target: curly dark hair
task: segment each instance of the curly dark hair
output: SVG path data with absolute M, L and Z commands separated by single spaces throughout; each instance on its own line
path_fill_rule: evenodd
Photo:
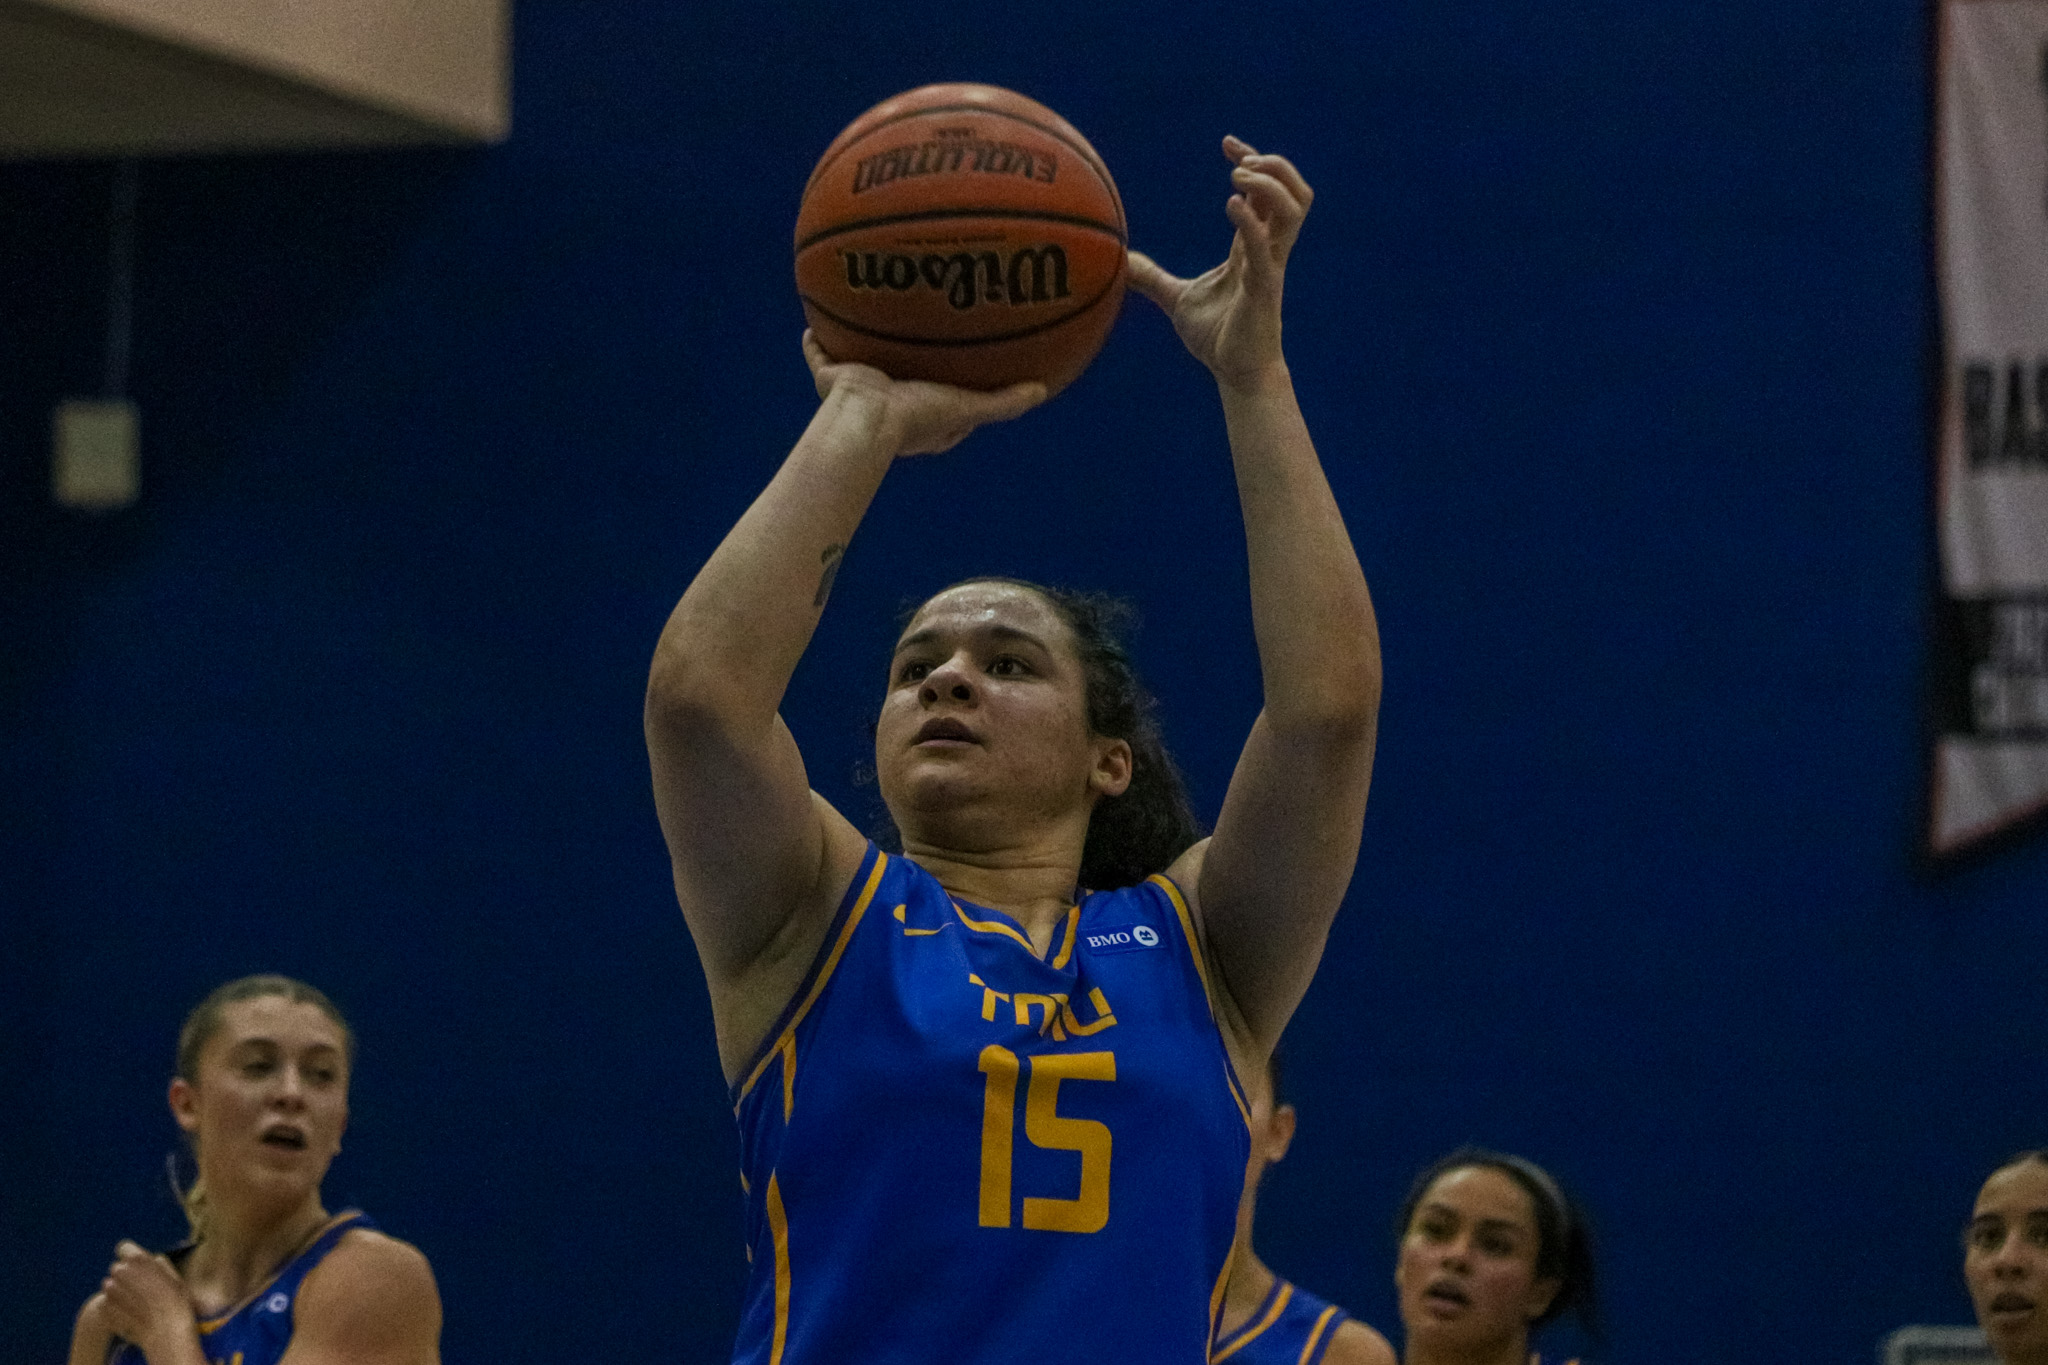
M 1166 747 L 1156 718 L 1157 702 L 1136 674 L 1124 636 L 1137 625 L 1138 615 L 1132 604 L 1106 593 L 1066 589 L 1001 575 L 983 575 L 956 582 L 899 613 L 899 627 L 907 625 L 931 598 L 969 584 L 1000 584 L 1026 589 L 1045 600 L 1071 631 L 1084 679 L 1087 722 L 1092 735 L 1126 741 L 1132 751 L 1132 779 L 1123 794 L 1100 799 L 1092 812 L 1079 871 L 1080 886 L 1103 891 L 1136 884 L 1163 870 L 1205 834 L 1191 806 L 1182 774 Z M 886 824 L 881 842 L 901 847 L 892 823 Z

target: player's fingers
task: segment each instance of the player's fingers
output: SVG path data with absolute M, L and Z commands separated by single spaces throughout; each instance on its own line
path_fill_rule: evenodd
M 1245 157 L 1259 155 L 1254 147 L 1243 139 L 1233 135 L 1225 135 L 1222 140 L 1223 155 L 1233 164 L 1239 164 Z
M 1144 253 L 1133 250 L 1127 252 L 1127 277 L 1130 287 L 1170 313 L 1189 284 L 1187 280 L 1171 275 Z
M 812 330 L 807 328 L 802 334 L 802 349 L 807 363 L 814 375 L 833 362 Z
M 1263 271 L 1267 266 L 1276 269 L 1284 265 L 1298 236 L 1305 210 L 1277 181 L 1269 177 L 1253 175 L 1247 178 L 1244 195 L 1260 225 L 1265 260 L 1253 263 Z M 1254 232 L 1249 240 L 1260 241 L 1261 233 Z
M 124 1262 L 137 1258 L 147 1258 L 148 1254 L 141 1246 L 132 1240 L 124 1239 L 117 1244 L 116 1251 L 117 1263 Z
M 811 330 L 806 329 L 803 335 L 802 344 L 805 360 L 813 376 L 815 389 L 820 399 L 827 397 L 833 386 L 832 378 L 827 374 L 827 369 L 835 363 L 826 352 Z
M 1256 269 L 1261 258 L 1270 256 L 1274 225 L 1261 213 L 1245 195 L 1232 196 L 1225 206 L 1226 215 L 1238 231 L 1238 241 L 1233 244 L 1233 258 L 1237 257 L 1242 247 L 1244 265 Z
M 975 415 L 976 424 L 1013 420 L 1046 400 L 1048 394 L 1047 385 L 1037 382 L 1024 382 L 984 395 Z
M 1271 176 L 1280 182 L 1305 210 L 1313 202 L 1314 192 L 1300 172 L 1288 158 L 1275 154 L 1259 154 L 1253 153 L 1240 163 L 1247 169 Z
M 1272 225 L 1257 212 L 1244 196 L 1236 196 L 1226 206 L 1226 212 L 1237 229 L 1232 255 L 1233 262 L 1239 266 L 1246 289 L 1259 294 L 1269 293 L 1276 285 L 1286 254 L 1285 246 L 1276 246 Z
M 1241 167 L 1233 173 L 1233 182 L 1238 191 L 1248 199 L 1261 218 L 1272 224 L 1276 235 L 1291 238 L 1305 217 L 1307 209 L 1277 177 Z

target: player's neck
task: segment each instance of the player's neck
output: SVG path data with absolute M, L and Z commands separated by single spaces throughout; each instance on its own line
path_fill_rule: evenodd
M 1233 1250 L 1231 1271 L 1218 1329 L 1219 1340 L 1238 1330 L 1250 1319 L 1272 1290 L 1278 1278 L 1257 1256 L 1248 1239 L 1240 1238 Z
M 1412 1332 L 1404 1344 L 1400 1365 L 1529 1365 L 1530 1351 L 1527 1333 L 1511 1336 L 1493 1347 L 1463 1350 L 1447 1349 L 1444 1345 L 1418 1339 Z
M 1077 858 L 1065 847 L 1027 845 L 986 850 L 967 850 L 917 842 L 905 835 L 905 855 L 929 873 L 958 901 L 1001 911 L 1022 925 L 1040 953 L 1045 951 L 1074 902 Z
M 304 1202 L 283 1208 L 229 1209 L 209 1207 L 205 1235 L 193 1249 L 182 1268 L 183 1277 L 202 1310 L 220 1311 L 242 1300 L 268 1280 L 315 1236 L 331 1218 L 315 1194 Z

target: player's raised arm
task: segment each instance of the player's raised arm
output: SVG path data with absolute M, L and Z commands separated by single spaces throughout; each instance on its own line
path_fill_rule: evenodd
M 1281 345 L 1281 304 L 1286 261 L 1314 196 L 1292 163 L 1226 137 L 1234 192 L 1225 211 L 1237 231 L 1227 261 L 1194 280 L 1175 279 L 1142 254 L 1131 255 L 1131 285 L 1166 310 L 1189 350 L 1211 370 L 1219 385 L 1248 541 L 1253 618 L 1263 680 L 1264 709 L 1253 725 L 1210 840 L 1188 852 L 1173 870 L 1191 892 L 1241 1040 L 1261 1055 L 1270 1050 L 1314 975 L 1328 930 L 1355 865 L 1373 756 L 1381 678 L 1377 627 L 1366 582 L 1297 403 Z
M 864 845 L 853 827 L 810 793 L 800 754 L 777 712 L 783 693 L 825 607 L 841 558 L 890 464 L 897 456 L 943 452 L 983 423 L 1013 418 L 1043 399 L 1044 386 L 1030 383 L 988 394 L 926 383 L 896 383 L 869 366 L 833 363 L 807 333 L 804 346 L 823 403 L 781 468 L 702 568 L 669 618 L 654 654 L 644 716 L 657 808 L 671 855 L 678 898 L 707 970 L 728 1070 L 743 1061 L 797 982 L 755 981 L 755 966 L 793 963 L 799 976 Z

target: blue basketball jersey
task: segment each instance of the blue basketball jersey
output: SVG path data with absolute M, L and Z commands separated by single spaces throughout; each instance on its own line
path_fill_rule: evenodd
M 1209 1004 L 1206 975 L 1183 896 L 1166 878 L 1086 897 L 1069 911 L 1042 958 L 1008 915 L 956 901 L 917 864 L 870 847 L 803 984 L 732 1092 L 741 1134 L 750 1272 L 734 1360 L 745 1365 L 951 1365 L 1043 1359 L 1078 1365 L 1201 1365 L 1220 1305 L 1250 1144 L 1245 1105 Z
M 310 1244 L 283 1267 L 255 1294 L 224 1314 L 198 1321 L 201 1348 L 211 1365 L 276 1365 L 289 1345 L 293 1330 L 293 1306 L 304 1278 L 348 1232 L 359 1228 L 372 1229 L 376 1226 L 365 1214 L 353 1210 L 340 1215 Z M 139 1347 L 117 1339 L 109 1350 L 108 1365 L 147 1365 Z
M 1321 1361 L 1340 1324 L 1350 1316 L 1344 1310 L 1277 1277 L 1272 1289 L 1243 1325 L 1218 1342 L 1209 1357 L 1211 1364 L 1228 1360 L 1238 1365 L 1316 1365 Z

